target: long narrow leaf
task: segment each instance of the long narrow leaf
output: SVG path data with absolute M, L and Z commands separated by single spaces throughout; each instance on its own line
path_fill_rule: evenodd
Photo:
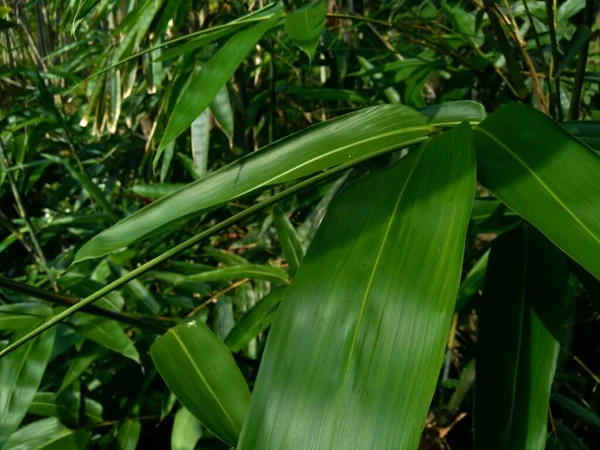
M 439 371 L 459 283 L 465 237 L 475 184 L 475 168 L 469 126 L 465 124 L 425 144 L 417 151 L 392 167 L 358 182 L 334 201 L 315 237 L 294 282 L 287 291 L 270 333 L 238 449 L 307 449 L 415 449 L 418 444 Z
M 202 211 L 263 187 L 292 180 L 371 154 L 377 154 L 424 140 L 435 128 L 431 127 L 424 116 L 405 106 L 399 105 L 384 105 L 363 110 L 317 125 L 240 159 L 229 165 L 202 178 L 182 190 L 157 201 L 96 236 L 82 247 L 76 255 L 76 262 L 101 256 L 121 248 L 176 220 L 198 214 Z

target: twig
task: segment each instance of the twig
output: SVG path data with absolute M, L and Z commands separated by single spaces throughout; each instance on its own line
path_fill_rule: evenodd
M 218 292 L 213 295 L 208 299 L 196 307 L 190 312 L 186 316 L 186 318 L 192 317 L 194 315 L 199 311 L 211 303 L 215 303 L 218 299 L 228 292 L 232 290 L 249 281 L 249 278 L 244 278 L 232 284 L 226 288 Z
M 568 120 L 577 120 L 579 115 L 579 106 L 581 99 L 583 84 L 589 51 L 589 39 L 584 45 L 578 59 L 570 103 L 568 114 Z M 594 15 L 593 13 L 594 7 L 594 0 L 586 0 L 583 23 L 592 28 Z

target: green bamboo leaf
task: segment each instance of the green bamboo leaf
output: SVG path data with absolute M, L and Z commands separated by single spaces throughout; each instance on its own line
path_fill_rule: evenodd
M 131 60 L 126 63 L 122 71 L 122 75 L 123 79 L 121 83 L 122 87 L 122 100 L 127 99 L 131 94 L 135 85 L 138 66 L 137 58 Z
M 202 322 L 192 322 L 176 327 L 157 340 L 151 347 L 151 356 L 162 378 L 186 408 L 209 430 L 222 440 L 232 446 L 236 445 L 250 399 L 250 391 L 229 350 Z
M 81 396 L 79 393 L 71 392 L 53 393 L 55 392 L 37 392 L 34 397 L 28 409 L 28 413 L 40 416 L 59 418 L 63 423 L 74 425 L 78 425 L 81 402 Z M 94 400 L 87 398 L 84 399 L 85 417 L 91 423 L 98 423 L 102 422 L 103 408 L 101 404 Z
M 580 404 L 566 397 L 559 394 L 552 394 L 551 398 L 552 402 L 560 406 L 565 410 L 568 411 L 576 417 L 597 428 L 600 428 L 600 418 L 596 414 Z
M 108 108 L 107 131 L 112 134 L 116 133 L 118 122 L 121 112 L 121 80 L 118 72 L 113 69 L 107 73 L 107 89 L 108 99 L 107 97 Z
M 202 436 L 202 427 L 199 421 L 184 407 L 183 407 L 176 413 L 171 436 L 171 450 L 194 450 L 198 441 Z
M 481 122 L 486 118 L 486 112 L 484 106 L 477 102 L 465 100 L 426 106 L 418 111 L 429 118 L 432 125 L 443 127 L 446 126 L 453 126 L 464 121 L 468 121 L 474 124 Z
M 175 145 L 175 141 L 168 144 L 162 153 L 164 155 L 162 159 L 160 174 L 160 182 L 163 183 L 167 178 L 168 172 L 173 158 Z M 158 157 L 158 151 L 157 154 Z
M 591 148 L 597 151 L 600 151 L 600 121 L 570 121 L 560 124 L 563 128 L 576 137 Z
M 180 190 L 186 186 L 185 184 L 172 184 L 138 184 L 131 187 L 131 191 L 138 195 L 142 197 L 151 198 L 161 198 L 172 194 Z
M 369 104 L 369 100 L 356 91 L 354 90 L 331 88 L 304 88 L 290 87 L 285 91 L 289 94 L 294 95 L 304 100 L 311 99 L 318 100 L 341 101 L 366 105 Z
M 586 25 L 579 25 L 569 43 L 563 59 L 561 61 L 556 73 L 556 77 L 560 76 L 563 72 L 566 69 L 570 66 L 582 49 L 592 37 L 592 30 Z
M 178 158 L 189 175 L 195 180 L 197 180 L 202 177 L 203 173 L 200 169 L 196 164 L 193 159 L 186 155 L 181 153 L 177 153 Z
M 136 450 L 141 431 L 141 424 L 139 420 L 133 420 L 129 419 L 124 422 L 119 428 L 117 435 L 117 441 L 119 445 L 118 450 Z
M 304 249 L 300 239 L 296 231 L 287 217 L 283 213 L 280 208 L 276 207 L 274 210 L 274 222 L 281 247 L 283 251 L 285 258 L 288 263 L 292 277 L 296 273 L 301 263 L 304 256 Z
M 471 298 L 481 289 L 484 284 L 489 255 L 489 251 L 486 251 L 475 263 L 459 287 L 455 309 L 456 312 L 460 312 L 468 303 Z
M 71 359 L 67 372 L 64 377 L 58 392 L 61 392 L 69 386 L 75 381 L 98 359 L 104 355 L 107 352 L 101 348 L 97 347 L 93 344 L 86 342 L 83 346 L 77 357 Z
M 140 357 L 133 343 L 122 328 L 118 322 L 100 317 L 83 314 L 78 314 L 72 321 L 77 331 L 84 337 L 104 347 L 121 354 L 126 357 L 140 364 Z
M 360 180 L 334 200 L 310 247 L 299 271 L 280 306 L 269 336 L 238 449 L 245 450 L 261 448 L 286 449 L 413 449 L 417 447 L 438 376 L 459 284 L 465 238 L 475 185 L 475 165 L 469 126 L 464 124 L 424 144 L 418 150 L 388 169 Z
M 234 132 L 234 118 L 232 106 L 229 96 L 227 85 L 224 85 L 211 103 L 210 109 L 215 118 L 217 123 L 226 135 L 230 141 L 232 141 Z
M 357 54 L 357 58 L 361 66 L 364 70 L 369 72 L 368 78 L 371 84 L 382 90 L 389 103 L 401 103 L 401 97 L 397 90 L 393 87 L 384 87 L 384 75 L 380 72 L 376 72 L 376 66 L 372 64 L 369 60 Z
M 14 146 L 13 153 L 14 161 L 16 165 L 20 165 L 23 163 L 27 150 L 29 138 L 29 134 L 23 133 L 14 137 Z
M 244 278 L 259 279 L 280 283 L 289 283 L 289 276 L 283 269 L 267 265 L 249 264 L 245 264 L 217 269 L 210 271 L 203 272 L 198 274 L 186 276 L 186 281 L 200 281 L 204 282 L 236 280 Z
M 242 158 L 223 168 L 211 173 L 175 194 L 162 198 L 96 236 L 81 248 L 75 258 L 76 262 L 105 255 L 128 245 L 162 227 L 179 219 L 198 214 L 202 211 L 266 186 L 290 181 L 369 154 L 378 154 L 422 141 L 435 129 L 428 124 L 424 116 L 403 105 L 382 105 L 353 113 L 319 124 Z
M 555 425 L 556 429 L 556 433 L 560 441 L 565 445 L 568 450 L 588 450 L 588 448 L 569 428 L 562 423 L 556 421 Z
M 161 309 L 161 305 L 147 287 L 143 285 L 139 279 L 133 279 L 124 286 L 124 290 L 133 298 L 141 309 L 150 314 L 155 315 L 159 313 Z M 116 276 L 121 277 L 126 275 L 130 272 L 112 260 L 108 260 L 111 270 Z
M 565 252 L 598 278 L 600 278 L 600 185 L 597 181 L 597 175 L 600 171 L 600 157 L 561 128 L 545 115 L 527 106 L 516 104 L 503 107 L 474 129 L 474 143 L 477 156 L 479 181 L 511 209 L 529 221 Z
M 283 298 L 286 290 L 284 286 L 275 289 L 262 299 L 251 309 L 243 316 L 229 333 L 224 341 L 234 354 L 242 349 L 254 338 L 261 332 L 271 325 L 276 313 L 277 307 Z
M 84 298 L 90 295 L 104 287 L 104 284 L 92 279 L 85 275 L 75 272 L 70 272 L 59 278 L 58 282 L 61 288 L 66 289 L 67 291 L 80 298 Z M 121 291 L 114 291 L 98 300 L 98 306 L 114 311 L 120 311 L 124 308 L 125 301 L 120 292 Z
M 56 330 L 52 329 L 24 345 L 14 352 L 3 358 L 0 367 L 0 419 L 0 449 L 4 446 L 11 435 L 17 428 L 25 416 L 39 386 L 53 348 L 55 334 Z M 20 336 L 16 335 L 13 340 Z
M 290 37 L 299 48 L 306 53 L 310 61 L 312 61 L 322 32 L 324 28 L 326 15 L 326 6 L 324 0 L 319 0 L 298 9 L 297 11 L 287 14 L 285 18 L 285 30 Z
M 13 434 L 2 448 L 4 450 L 86 450 L 88 442 L 91 436 L 91 431 L 83 430 L 72 430 L 67 428 L 56 418 L 48 418 L 33 422 L 21 428 Z
M 212 247 L 204 247 L 204 251 L 205 255 L 214 259 L 218 262 L 226 266 L 233 266 L 249 264 L 249 261 L 242 256 L 236 254 L 232 252 L 219 249 Z M 212 266 L 203 267 L 202 265 L 194 264 L 192 267 L 196 270 L 204 272 L 208 270 L 212 270 Z M 184 268 L 179 264 L 178 270 L 182 270 Z
M 188 128 L 191 124 L 210 104 L 241 63 L 253 49 L 255 45 L 269 29 L 275 25 L 279 18 L 280 14 L 274 14 L 271 18 L 238 32 L 227 41 L 202 68 L 202 69 L 186 87 L 181 93 L 170 117 L 158 148 L 164 149 L 167 145 Z
M 484 288 L 484 296 L 479 313 L 479 328 L 477 348 L 474 414 L 475 448 L 489 450 L 543 450 L 545 446 L 550 392 L 555 371 L 566 308 L 566 299 L 568 282 L 567 257 L 536 229 L 519 227 L 493 241 Z
M 0 330 L 10 330 L 12 331 L 32 328 L 53 314 L 52 308 L 48 305 L 34 302 L 25 302 L 13 304 L 0 305 Z
M 205 174 L 207 171 L 209 146 L 210 144 L 211 114 L 209 109 L 206 109 L 191 123 L 191 146 L 194 165 L 196 169 L 196 173 L 198 178 Z

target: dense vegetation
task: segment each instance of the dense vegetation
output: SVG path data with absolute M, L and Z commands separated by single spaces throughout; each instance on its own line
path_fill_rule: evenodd
M 600 448 L 600 121 L 600 12 L 594 0 L 370 0 L 305 2 L 154 0 L 2 0 L 0 10 L 0 449 L 377 449 L 575 450 Z

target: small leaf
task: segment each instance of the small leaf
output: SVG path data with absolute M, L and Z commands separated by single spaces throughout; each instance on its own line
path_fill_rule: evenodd
M 592 30 L 586 25 L 579 25 L 576 30 L 568 45 L 568 47 L 564 57 L 561 61 L 555 76 L 558 77 L 562 74 L 564 70 L 568 68 L 577 56 L 592 37 Z
M 202 69 L 180 94 L 174 109 L 171 114 L 158 149 L 163 149 L 186 129 L 210 104 L 241 63 L 253 49 L 255 45 L 269 29 L 275 25 L 281 15 L 275 13 L 273 16 L 257 24 L 238 32 L 227 41 L 202 68 Z
M 197 176 L 199 178 L 207 172 L 208 157 L 210 141 L 211 117 L 210 110 L 206 109 L 191 123 L 191 144 L 192 154 Z
M 600 418 L 596 414 L 580 404 L 566 397 L 559 394 L 552 394 L 551 398 L 552 402 L 560 406 L 565 410 L 571 413 L 576 417 L 597 428 L 600 428 Z
M 136 450 L 141 431 L 141 424 L 139 420 L 134 420 L 128 419 L 120 426 L 117 435 L 117 441 L 119 444 L 118 450 Z
M 183 406 L 176 414 L 172 429 L 171 440 L 171 450 L 194 450 L 198 441 L 202 436 L 202 427 L 200 422 Z
M 275 289 L 262 299 L 251 309 L 243 316 L 229 333 L 224 341 L 234 354 L 242 349 L 254 338 L 272 324 L 277 307 L 283 298 L 286 290 L 285 286 Z
M 213 101 L 210 108 L 218 124 L 230 141 L 232 141 L 234 132 L 234 116 L 231 102 L 229 96 L 227 85 L 225 85 L 216 96 Z
M 41 416 L 52 417 L 58 418 L 64 423 L 72 425 L 78 425 L 81 402 L 80 393 L 70 392 L 57 393 L 51 392 L 37 392 L 30 405 L 28 413 Z M 85 416 L 90 423 L 98 423 L 102 422 L 103 408 L 101 404 L 94 400 L 85 397 Z
M 47 418 L 30 423 L 16 431 L 1 449 L 6 450 L 86 450 L 88 442 L 91 436 L 91 431 L 81 430 L 71 430 L 67 428 L 56 418 Z
M 292 277 L 296 273 L 301 263 L 304 256 L 304 250 L 301 241 L 294 228 L 289 220 L 277 206 L 274 210 L 274 221 L 277 232 L 278 238 L 286 260 L 288 263 Z
M 481 288 L 483 286 L 488 263 L 489 251 L 487 251 L 479 258 L 468 273 L 464 280 L 461 284 L 458 291 L 457 300 L 455 308 L 455 312 L 459 312 L 467 305 L 469 301 Z
M 287 14 L 285 18 L 285 30 L 297 46 L 308 55 L 310 61 L 312 61 L 321 34 L 324 28 L 326 15 L 326 6 L 324 0 L 319 0 L 302 7 L 294 12 Z
M 195 321 L 173 328 L 151 346 L 151 356 L 161 376 L 180 401 L 205 427 L 226 443 L 236 446 L 250 399 L 250 391 L 229 350 L 204 324 Z
M 32 302 L 19 303 L 0 305 L 0 330 L 19 330 L 24 328 L 28 329 L 33 327 L 40 323 L 40 321 L 49 317 L 52 315 L 52 308 L 45 304 Z
M 124 289 L 137 303 L 139 307 L 149 314 L 155 315 L 159 313 L 161 309 L 161 305 L 147 287 L 143 285 L 139 279 L 134 279 L 124 285 Z M 115 262 L 110 260 L 109 263 L 111 269 L 116 276 L 121 277 L 127 275 L 129 272 L 124 268 Z

